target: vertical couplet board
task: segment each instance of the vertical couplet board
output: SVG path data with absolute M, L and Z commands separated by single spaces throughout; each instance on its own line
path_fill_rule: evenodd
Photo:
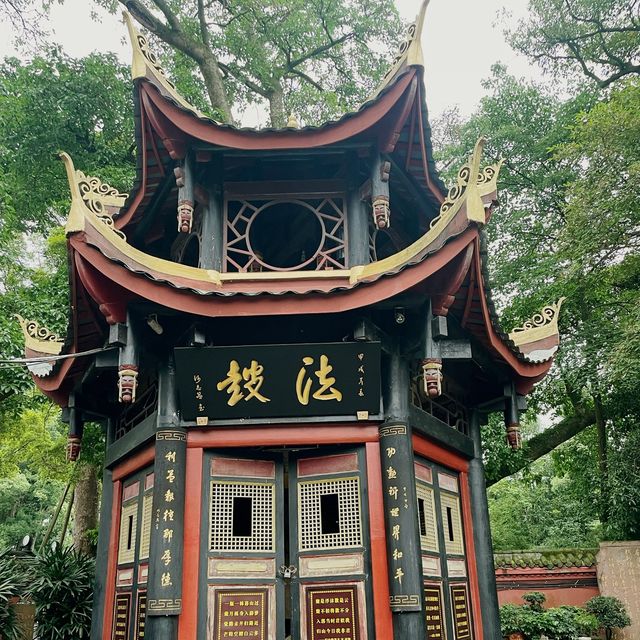
M 419 561 L 419 550 L 415 544 L 415 505 L 410 504 L 411 489 L 415 482 L 412 464 L 412 444 L 408 426 L 403 423 L 385 423 L 379 428 L 382 464 L 382 479 L 385 514 L 387 526 L 387 551 L 390 575 L 390 605 L 393 612 L 412 611 L 422 611 L 422 586 L 419 573 L 413 569 Z
M 146 606 L 148 616 L 167 615 L 179 615 L 182 609 L 182 570 L 183 548 L 185 470 L 186 458 L 186 433 L 179 429 L 159 429 L 156 434 L 154 472 L 155 470 L 155 488 L 153 502 L 153 514 L 148 595 Z

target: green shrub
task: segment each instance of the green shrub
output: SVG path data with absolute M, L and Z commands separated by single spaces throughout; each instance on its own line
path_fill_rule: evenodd
M 606 639 L 611 640 L 615 628 L 623 628 L 631 624 L 631 621 L 622 602 L 615 597 L 601 596 L 597 596 L 590 599 L 585 605 L 585 609 L 597 619 L 599 628 L 601 628 L 605 631 Z
M 79 553 L 72 548 L 64 548 L 57 546 L 41 553 L 37 558 L 34 565 L 35 577 L 30 589 L 30 594 L 36 606 L 37 640 L 85 640 L 89 638 L 91 622 L 91 611 L 93 594 L 94 562 L 92 558 Z
M 3 554 L 0 554 L 0 636 L 1 640 L 18 640 L 20 637 L 14 609 L 10 604 L 13 600 L 22 596 L 24 586 L 23 573 L 18 564 L 12 559 Z
M 580 635 L 589 634 L 598 627 L 597 619 L 580 607 L 563 606 L 546 610 L 542 610 L 539 598 L 535 598 L 540 609 L 535 609 L 530 605 L 519 606 L 510 604 L 504 605 L 500 608 L 501 631 L 503 636 L 507 636 L 512 633 L 522 633 L 527 640 L 538 640 L 542 634 L 553 640 L 574 640 Z
M 533 610 L 539 612 L 543 610 L 543 606 L 546 601 L 546 597 L 544 593 L 537 591 L 533 591 L 535 592 L 530 592 L 523 595 L 522 598 L 529 607 Z

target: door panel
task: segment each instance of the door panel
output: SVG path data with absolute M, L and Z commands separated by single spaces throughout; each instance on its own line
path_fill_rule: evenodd
M 255 640 L 276 640 L 284 637 L 282 584 L 277 577 L 277 567 L 281 564 L 284 553 L 282 517 L 278 517 L 283 498 L 283 483 L 282 464 L 272 459 L 213 454 L 209 466 L 207 500 L 207 528 L 204 540 L 207 556 L 205 577 L 207 588 L 206 616 L 207 638 L 214 640 L 227 640 L 240 637 Z
M 212 453 L 207 472 L 207 521 L 203 539 L 206 555 L 202 576 L 207 592 L 205 620 L 208 640 L 227 640 L 238 637 L 260 640 L 328 640 L 367 640 L 369 635 L 371 596 L 368 592 L 368 529 L 364 452 L 353 451 L 321 456 L 314 449 L 314 455 L 285 451 L 270 456 L 245 458 L 244 454 Z
M 297 578 L 292 581 L 293 615 L 293 640 L 318 640 L 322 638 L 334 638 L 338 640 L 365 640 L 368 636 L 367 549 L 368 543 L 365 524 L 367 508 L 363 470 L 364 459 L 356 452 L 342 454 L 319 456 L 302 456 L 290 464 L 290 512 L 295 514 L 296 527 L 290 530 L 292 556 L 298 569 Z

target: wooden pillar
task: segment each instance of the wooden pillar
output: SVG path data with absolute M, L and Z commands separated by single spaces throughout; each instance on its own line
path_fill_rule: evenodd
M 103 628 L 106 582 L 109 554 L 109 540 L 111 529 L 111 520 L 113 496 L 113 488 L 112 471 L 105 469 L 103 475 L 101 504 L 100 511 L 100 521 L 96 554 L 96 568 L 94 581 L 91 632 L 90 636 L 91 640 L 103 640 Z
M 391 225 L 391 217 L 389 193 L 389 175 L 391 167 L 390 162 L 383 160 L 379 152 L 375 150 L 372 157 L 371 180 L 372 213 L 375 226 L 379 229 L 389 228 Z
M 471 497 L 471 507 L 473 526 L 473 532 L 476 560 L 476 567 L 482 613 L 483 636 L 485 640 L 501 640 L 502 636 L 500 628 L 499 611 L 491 537 L 487 496 L 483 462 L 480 430 L 481 426 L 481 417 L 478 411 L 474 409 L 470 416 L 470 434 L 474 443 L 474 458 L 469 462 L 468 478 Z
M 178 188 L 177 228 L 179 233 L 191 233 L 193 224 L 195 201 L 194 195 L 195 181 L 195 171 L 193 154 L 188 152 L 183 161 L 174 171 Z
M 209 195 L 208 205 L 203 212 L 200 253 L 200 268 L 222 271 L 223 267 L 223 248 L 224 216 L 222 194 L 222 158 L 214 158 L 213 167 L 208 181 L 207 188 Z
M 370 260 L 369 247 L 369 229 L 367 213 L 360 191 L 359 158 L 354 151 L 347 156 L 348 164 L 348 191 L 347 216 L 348 267 L 367 264 Z
M 185 483 L 186 467 L 186 431 L 179 427 L 179 419 L 176 401 L 176 386 L 173 360 L 169 359 L 160 370 L 159 379 L 158 412 L 155 446 L 153 503 L 149 566 L 146 634 L 152 640 L 177 640 L 178 618 L 182 610 L 182 593 Z
M 387 393 L 385 399 L 385 423 L 379 427 L 387 546 L 389 572 L 390 602 L 393 617 L 394 639 L 426 638 L 423 602 L 422 567 L 417 512 L 417 506 L 411 428 L 408 421 L 409 411 L 410 377 L 408 364 L 397 350 L 390 355 L 386 383 Z

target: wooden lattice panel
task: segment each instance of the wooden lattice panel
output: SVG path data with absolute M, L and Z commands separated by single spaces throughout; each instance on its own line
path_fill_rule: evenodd
M 226 202 L 226 216 L 224 234 L 224 272 L 280 271 L 342 269 L 346 268 L 345 213 L 344 196 L 333 196 L 324 198 L 282 198 L 253 200 L 231 199 Z M 283 206 L 294 207 L 315 219 L 314 226 L 318 229 L 317 241 L 311 249 L 301 246 L 300 258 L 286 266 L 275 264 L 262 254 L 255 244 L 258 240 L 251 231 L 259 216 L 268 216 L 279 207 Z M 280 238 L 283 247 L 291 248 L 292 242 L 304 236 L 304 232 L 289 238 Z
M 360 485 L 358 477 L 309 481 L 298 483 L 298 509 L 299 545 L 301 551 L 358 547 L 362 545 L 361 507 L 360 500 Z M 339 531 L 330 533 L 323 533 L 321 519 L 321 495 L 337 495 Z
M 273 552 L 275 547 L 275 539 L 274 516 L 275 502 L 274 485 L 270 483 L 252 483 L 217 481 L 211 481 L 210 537 L 210 550 L 222 552 Z M 251 500 L 251 535 L 234 535 L 233 529 L 234 513 L 234 498 L 243 498 Z
M 134 561 L 135 555 L 135 548 L 137 528 L 137 517 L 138 503 L 137 500 L 135 502 L 122 506 L 121 513 L 118 553 L 118 564 L 130 563 Z
M 457 496 L 442 492 L 440 496 L 442 512 L 442 519 L 444 530 L 445 547 L 447 554 L 464 555 L 464 549 L 460 508 L 460 503 Z
M 432 488 L 420 482 L 416 482 L 416 490 L 418 501 L 418 512 L 421 547 L 423 551 L 438 552 L 438 547 L 437 528 L 434 492 Z
M 153 494 L 150 492 L 143 496 L 142 512 L 141 535 L 139 557 L 139 559 L 145 559 L 149 558 L 150 541 L 152 521 L 152 512 Z

